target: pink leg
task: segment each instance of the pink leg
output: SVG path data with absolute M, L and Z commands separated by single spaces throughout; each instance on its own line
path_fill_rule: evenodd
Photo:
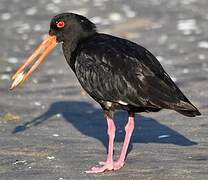
M 86 171 L 86 173 L 98 173 L 103 172 L 107 170 L 112 170 L 114 169 L 113 162 L 113 147 L 115 135 L 116 128 L 114 122 L 112 118 L 110 118 L 106 113 L 106 117 L 108 126 L 108 129 L 109 142 L 108 151 L 107 160 L 104 164 L 103 162 L 103 166 L 99 167 L 93 167 L 90 171 Z
M 126 155 L 128 148 L 129 144 L 134 128 L 134 113 L 130 113 L 127 125 L 126 124 L 125 129 L 126 133 L 124 142 L 121 152 L 119 159 L 114 163 L 114 170 L 121 169 L 119 168 L 123 167 L 125 160 Z

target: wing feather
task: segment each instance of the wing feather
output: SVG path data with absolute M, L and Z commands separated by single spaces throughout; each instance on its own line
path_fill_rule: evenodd
M 192 106 L 188 100 L 174 83 L 158 61 L 150 52 L 143 47 L 129 41 L 116 37 L 103 34 L 99 34 L 93 39 L 88 41 L 81 47 L 82 49 L 81 53 L 77 57 L 75 65 L 76 74 L 83 88 L 93 97 L 104 100 L 114 102 L 122 101 L 134 106 L 152 107 L 163 108 L 168 108 L 181 110 L 185 109 L 189 106 Z

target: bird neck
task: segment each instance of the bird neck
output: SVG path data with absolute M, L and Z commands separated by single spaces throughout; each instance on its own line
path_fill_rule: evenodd
M 74 51 L 75 51 L 75 50 L 80 43 L 81 45 L 83 41 L 84 42 L 91 37 L 96 34 L 96 30 L 94 30 L 87 32 L 83 32 L 76 36 L 72 37 L 68 36 L 64 38 L 63 45 L 64 50 L 71 53 Z
M 89 39 L 95 35 L 96 34 L 98 33 L 95 32 L 90 34 L 89 34 L 86 36 L 81 38 L 77 38 L 72 40 L 68 40 L 64 41 L 62 46 L 65 57 L 68 64 L 69 64 L 73 71 L 75 71 L 74 67 L 77 54 L 82 45 L 83 44 Z
M 76 48 L 79 43 L 79 39 L 75 39 L 71 40 L 65 41 L 63 43 L 63 47 L 64 53 L 69 54 L 67 55 L 71 55 L 71 54 Z

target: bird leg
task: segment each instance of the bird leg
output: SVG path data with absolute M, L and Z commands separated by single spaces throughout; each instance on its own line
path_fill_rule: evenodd
M 114 163 L 114 170 L 120 169 L 120 168 L 124 166 L 126 156 L 129 144 L 134 128 L 134 117 L 135 119 L 134 115 L 135 117 L 134 113 L 130 113 L 129 116 L 127 126 L 126 124 L 125 129 L 126 133 L 125 138 L 122 149 L 120 155 L 119 159 L 115 162 Z
M 106 162 L 102 163 L 99 163 L 99 164 L 104 166 L 99 167 L 95 166 L 97 167 L 92 167 L 91 170 L 85 172 L 88 173 L 98 173 L 103 172 L 107 170 L 112 170 L 114 169 L 113 154 L 113 149 L 115 134 L 116 128 L 114 122 L 112 118 L 112 116 L 111 116 L 107 113 L 105 114 L 106 116 L 108 128 L 109 143 L 108 148 L 108 153 Z
M 112 119 L 106 113 L 106 116 L 108 127 L 109 143 L 107 161 L 105 162 L 99 162 L 99 164 L 103 166 L 99 167 L 93 167 L 90 171 L 86 171 L 86 173 L 98 173 L 103 172 L 109 170 L 117 170 L 124 166 L 126 156 L 129 144 L 134 128 L 134 113 L 130 113 L 129 115 L 128 122 L 125 127 L 125 129 L 126 133 L 125 138 L 120 155 L 118 160 L 117 161 L 113 161 L 113 146 L 115 135 L 115 129 L 116 131 L 115 125 Z

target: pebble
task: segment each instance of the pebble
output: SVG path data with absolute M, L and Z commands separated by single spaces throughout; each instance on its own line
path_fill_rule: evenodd
M 93 0 L 93 5 L 99 7 L 100 7 L 104 6 L 104 2 L 109 0 Z
M 32 81 L 34 84 L 38 84 L 38 79 L 34 78 L 33 77 Z
M 31 28 L 29 24 L 25 23 L 19 24 L 19 27 L 17 29 L 17 33 L 22 34 L 27 31 L 30 31 Z
M 204 48 L 207 49 L 208 47 L 208 42 L 206 41 L 202 41 L 198 43 L 198 47 L 200 48 Z
M 132 10 L 130 6 L 126 5 L 123 5 L 122 8 L 126 16 L 126 17 L 131 18 L 135 17 L 136 16 L 136 12 Z
M 159 44 L 163 44 L 167 42 L 168 38 L 169 37 L 165 34 L 159 37 L 158 42 Z
M 177 48 L 177 44 L 173 43 L 169 45 L 168 48 L 169 50 L 173 50 Z
M 1 75 L 1 80 L 10 80 L 10 76 L 6 74 L 2 74 L 4 75 Z
M 198 57 L 200 60 L 204 60 L 206 58 L 204 54 L 199 54 Z
M 4 13 L 1 15 L 1 19 L 5 21 L 11 19 L 11 14 L 9 13 Z
M 47 159 L 52 160 L 56 158 L 53 156 L 47 156 Z
M 35 31 L 41 31 L 42 27 L 40 24 L 36 24 L 33 29 Z
M 28 9 L 25 11 L 26 16 L 27 15 L 35 15 L 37 12 L 37 8 L 36 7 L 33 7 Z
M 182 0 L 182 3 L 185 5 L 189 5 L 197 1 L 195 0 Z
M 198 29 L 196 22 L 196 20 L 194 19 L 185 19 L 183 20 L 179 20 L 177 26 L 178 30 L 183 32 L 185 36 L 186 35 L 190 35 L 192 32 L 193 31 L 197 31 Z
M 109 18 L 111 21 L 121 21 L 122 19 L 122 18 L 121 14 L 114 12 L 115 13 L 110 13 Z
M 58 4 L 62 2 L 62 0 L 52 0 L 53 3 Z
M 8 63 L 15 64 L 19 61 L 18 60 L 16 57 L 11 57 L 9 58 L 8 59 Z
M 186 68 L 182 70 L 182 73 L 187 74 L 189 71 L 190 70 Z
M 26 160 L 16 160 L 13 164 L 15 165 L 20 164 L 27 164 Z
M 36 40 L 34 39 L 29 39 L 28 44 L 29 45 L 35 45 L 36 44 Z
M 52 3 L 48 3 L 46 6 L 46 10 L 50 12 L 57 13 L 58 13 L 60 9 L 59 8 L 59 7 Z
M 42 105 L 41 102 L 37 101 L 35 101 L 34 104 L 36 106 L 41 106 Z
M 28 38 L 29 38 L 27 34 L 22 34 L 21 38 L 22 36 L 22 40 L 28 40 Z
M 6 72 L 11 72 L 12 70 L 13 69 L 9 66 L 8 65 L 5 69 Z

